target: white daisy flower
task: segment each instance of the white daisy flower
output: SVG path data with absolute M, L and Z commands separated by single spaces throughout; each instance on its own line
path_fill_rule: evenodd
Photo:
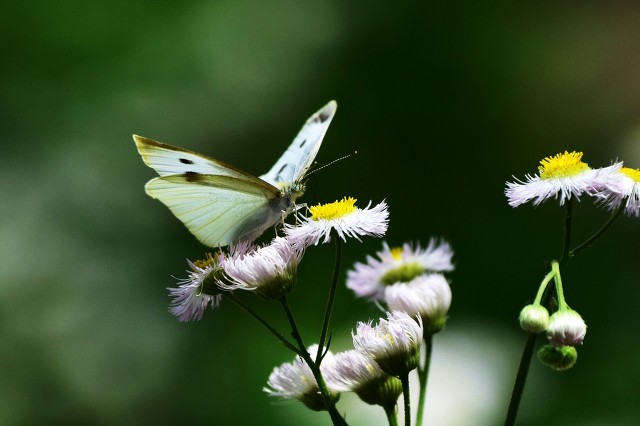
M 398 379 L 383 372 L 373 359 L 356 350 L 351 350 L 336 354 L 333 367 L 326 370 L 325 379 L 329 388 L 334 391 L 341 392 L 354 391 L 365 403 L 380 405 L 384 407 L 395 406 L 396 402 L 402 391 L 402 385 Z
M 297 267 L 302 258 L 304 251 L 301 247 L 291 245 L 286 238 L 276 237 L 268 246 L 254 247 L 244 243 L 232 247 L 229 255 L 220 255 L 220 266 L 224 271 L 228 283 L 220 282 L 219 286 L 226 290 L 255 290 L 257 294 L 267 299 L 279 299 L 286 295 L 295 285 L 297 276 Z
M 625 199 L 625 213 L 629 216 L 640 217 L 640 170 L 623 167 L 616 173 L 617 181 L 606 187 L 601 194 L 604 198 L 603 202 L 607 205 L 610 210 L 616 210 Z
M 269 396 L 300 400 L 309 408 L 316 411 L 325 410 L 325 405 L 315 378 L 310 368 L 302 358 L 296 357 L 293 362 L 283 364 L 273 370 L 269 377 L 267 386 L 262 389 L 269 394 Z M 328 350 L 324 357 L 320 368 L 324 377 L 327 371 L 333 368 L 334 362 L 334 355 Z M 317 356 L 318 345 L 313 345 L 308 348 L 308 352 L 313 360 Z M 337 393 L 333 398 L 337 398 Z
M 420 316 L 427 334 L 435 334 L 443 329 L 451 303 L 452 295 L 450 287 L 444 276 L 440 274 L 423 274 L 406 283 L 402 283 L 386 287 L 384 293 L 384 299 L 389 310 L 405 312 L 412 317 Z
M 371 322 L 359 322 L 356 329 L 356 333 L 352 332 L 353 342 L 355 349 L 374 359 L 383 371 L 393 376 L 400 377 L 405 375 L 418 366 L 420 355 L 420 350 L 423 333 L 422 319 L 418 316 L 415 320 L 403 311 L 387 312 L 387 319 L 380 319 L 379 324 L 373 327 Z
M 446 241 L 439 241 L 432 238 L 427 247 L 423 249 L 419 244 L 413 245 L 406 243 L 401 247 L 389 248 L 388 243 L 383 243 L 383 250 L 376 253 L 377 257 L 367 256 L 367 263 L 358 263 L 348 272 L 347 285 L 358 297 L 366 297 L 383 301 L 385 288 L 395 284 L 409 282 L 425 272 L 437 272 L 452 271 L 454 267 L 451 260 L 454 252 Z
M 582 344 L 587 330 L 586 324 L 580 315 L 576 311 L 569 309 L 566 309 L 555 312 L 549 319 L 549 323 L 547 329 L 547 337 L 553 346 L 576 346 Z
M 336 233 L 342 240 L 346 241 L 346 236 L 360 240 L 359 236 L 381 236 L 386 233 L 388 226 L 388 206 L 384 201 L 370 209 L 371 202 L 363 210 L 355 206 L 356 199 L 349 197 L 345 197 L 341 201 L 320 205 L 313 206 L 308 209 L 311 214 L 309 218 L 298 215 L 299 222 L 297 226 L 285 224 L 284 232 L 291 240 L 293 244 L 305 247 L 313 245 L 330 242 L 332 231 Z
M 188 271 L 188 278 L 179 280 L 178 284 L 178 288 L 168 288 L 170 296 L 173 297 L 170 308 L 170 312 L 183 322 L 201 319 L 205 310 L 210 304 L 213 309 L 218 306 L 222 297 L 221 291 L 216 284 L 218 277 L 222 275 L 222 270 L 219 266 L 217 257 L 209 255 L 206 260 L 192 262 L 188 260 L 191 271 Z
M 526 175 L 526 181 L 508 182 L 505 191 L 510 206 L 515 207 L 532 200 L 535 206 L 546 200 L 552 198 L 559 199 L 560 206 L 573 197 L 578 198 L 584 193 L 592 196 L 605 187 L 611 179 L 611 175 L 617 172 L 621 167 L 623 163 L 616 163 L 608 167 L 596 169 L 592 169 L 585 163 L 581 161 L 583 152 L 566 152 L 565 153 L 546 158 L 540 161 L 539 174 L 535 176 Z

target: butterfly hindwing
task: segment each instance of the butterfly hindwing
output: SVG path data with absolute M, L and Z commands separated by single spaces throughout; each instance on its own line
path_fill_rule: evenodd
M 145 188 L 148 194 L 165 204 L 180 221 L 204 244 L 211 247 L 223 246 L 244 239 L 253 240 L 281 217 L 282 211 L 287 209 L 286 200 L 281 197 L 277 189 L 267 184 L 258 185 L 253 182 L 226 176 L 220 176 L 191 174 L 159 177 L 148 182 Z
M 310 117 L 303 126 L 291 144 L 284 153 L 270 170 L 260 178 L 276 186 L 283 184 L 286 186 L 299 182 L 312 164 L 318 152 L 325 134 L 332 119 L 336 112 L 337 104 L 334 100 L 330 102 Z

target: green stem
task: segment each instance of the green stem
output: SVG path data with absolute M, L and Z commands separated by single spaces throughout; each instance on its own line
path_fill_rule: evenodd
M 603 235 L 605 231 L 609 228 L 620 215 L 624 209 L 624 205 L 621 204 L 619 208 L 615 211 L 603 225 L 603 226 L 584 242 L 577 247 L 572 250 L 568 253 L 569 257 L 573 257 L 583 250 L 588 247 L 601 236 Z
M 514 385 L 505 423 L 506 426 L 511 426 L 515 425 L 519 408 L 527 378 L 531 361 L 533 355 L 537 334 L 533 333 L 529 333 L 525 344 L 523 350 Z M 573 211 L 573 206 L 572 199 L 569 199 L 566 204 L 566 211 L 564 227 L 564 238 L 562 254 L 560 262 L 554 262 L 557 266 L 557 272 L 565 265 L 569 258 L 570 251 Z M 552 292 L 543 290 L 543 294 L 542 299 L 542 304 L 546 304 Z M 549 278 L 549 273 L 545 279 Z
M 346 426 L 347 423 L 337 410 L 337 409 L 329 391 L 320 369 L 320 363 L 312 358 L 308 352 L 300 334 L 292 312 L 287 303 L 286 297 L 283 297 L 280 302 L 285 312 L 290 324 L 292 335 L 300 348 L 294 352 L 299 354 L 310 368 L 315 378 L 326 408 L 331 418 L 334 425 L 339 426 Z M 320 346 L 317 351 L 320 353 Z
M 398 426 L 397 412 L 396 407 L 397 406 L 393 405 L 388 407 L 384 407 L 384 408 L 387 418 L 389 426 Z
M 425 354 L 424 364 L 418 368 L 419 384 L 419 398 L 416 421 L 416 426 L 421 426 L 423 422 L 427 383 L 431 359 L 433 335 L 429 334 L 424 337 L 426 347 Z
M 536 305 L 541 304 L 542 299 L 548 284 L 551 280 L 559 271 L 553 270 L 553 264 L 557 265 L 559 263 L 555 259 L 552 263 L 552 270 L 546 275 L 541 284 L 539 288 L 535 299 L 533 304 Z
M 320 365 L 324 351 L 325 353 L 324 347 L 333 309 L 337 287 L 341 264 L 342 252 L 342 240 L 336 234 L 332 237 L 336 243 L 336 253 L 333 274 L 323 322 L 322 328 L 318 345 L 318 351 L 316 357 L 316 362 Z
M 558 262 L 554 261 L 552 263 L 552 270 L 555 271 L 554 281 L 555 281 L 556 294 L 558 298 L 558 310 L 562 310 L 567 308 L 567 304 L 564 297 L 562 282 Z
M 404 409 L 404 426 L 411 426 L 411 413 L 410 394 L 409 379 L 409 375 L 405 374 L 399 378 L 401 382 L 403 391 Z
M 281 334 L 276 330 L 261 317 L 248 306 L 238 299 L 233 293 L 229 292 L 230 293 L 225 293 L 225 297 L 230 299 L 233 302 L 239 307 L 259 322 L 266 328 L 286 347 L 295 353 L 300 355 L 300 351 Z
M 321 372 L 319 364 L 314 361 L 305 349 L 302 357 L 310 368 L 315 378 L 327 410 L 332 420 L 333 425 L 338 426 L 348 426 L 347 423 L 338 411 L 332 398 Z

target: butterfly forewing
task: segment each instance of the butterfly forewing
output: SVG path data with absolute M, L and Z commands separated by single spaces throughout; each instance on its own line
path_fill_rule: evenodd
M 133 137 L 139 152 L 145 163 L 156 171 L 161 176 L 176 175 L 188 173 L 196 173 L 202 175 L 218 175 L 242 178 L 247 176 L 256 179 L 252 175 L 233 166 L 198 153 L 166 144 L 136 135 Z
M 270 170 L 260 178 L 274 185 L 287 188 L 301 180 L 313 162 L 317 154 L 329 125 L 336 111 L 337 105 L 336 101 L 331 101 L 310 117 L 299 132 L 289 147 Z

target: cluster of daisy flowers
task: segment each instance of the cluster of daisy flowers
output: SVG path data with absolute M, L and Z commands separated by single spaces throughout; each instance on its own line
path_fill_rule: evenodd
M 293 345 L 281 334 L 266 325 L 286 346 L 297 354 L 293 362 L 283 364 L 273 370 L 264 389 L 271 396 L 299 400 L 312 410 L 327 410 L 331 412 L 331 407 L 343 392 L 355 392 L 365 403 L 383 406 L 388 416 L 395 416 L 397 400 L 407 390 L 409 372 L 417 368 L 421 371 L 421 352 L 426 346 L 427 338 L 443 329 L 451 302 L 451 289 L 444 274 L 454 269 L 452 261 L 453 251 L 446 241 L 431 239 L 426 247 L 409 243 L 392 248 L 384 242 L 381 250 L 362 263 L 358 262 L 348 271 L 346 285 L 356 296 L 376 303 L 387 315 L 375 324 L 371 321 L 358 323 L 352 335 L 354 348 L 333 355 L 321 334 L 320 344 L 305 347 L 293 322 L 291 335 L 298 341 Z M 251 291 L 262 299 L 279 301 L 287 310 L 286 295 L 296 287 L 298 267 L 308 248 L 332 240 L 345 241 L 349 238 L 360 239 L 365 236 L 382 237 L 388 228 L 388 210 L 385 202 L 359 209 L 354 198 L 344 198 L 333 203 L 309 207 L 309 217 L 296 213 L 296 225 L 284 224 L 284 236 L 276 237 L 266 245 L 255 245 L 249 242 L 240 242 L 209 256 L 203 261 L 191 262 L 187 278 L 179 281 L 179 286 L 168 290 L 173 298 L 170 310 L 181 321 L 200 320 L 208 307 L 216 308 L 226 296 L 239 303 L 233 292 L 239 290 Z M 407 405 L 404 412 L 411 414 Z
M 169 289 L 172 300 L 170 311 L 182 321 L 199 320 L 208 306 L 214 308 L 218 306 L 224 294 L 236 290 L 249 290 L 266 299 L 279 300 L 295 287 L 297 268 L 304 254 L 305 249 L 310 246 L 328 242 L 335 236 L 343 240 L 349 237 L 358 239 L 363 236 L 383 236 L 388 226 L 388 208 L 385 202 L 362 209 L 355 206 L 356 199 L 346 197 L 342 200 L 309 208 L 312 216 L 306 217 L 298 214 L 296 226 L 285 224 L 284 237 L 276 237 L 269 243 L 260 247 L 248 242 L 240 242 L 229 247 L 227 251 L 220 251 L 214 256 L 208 255 L 206 261 L 188 262 L 191 268 L 186 279 L 180 280 L 178 288 Z
M 352 335 L 354 348 L 325 358 L 321 369 L 329 389 L 336 399 L 341 392 L 355 392 L 366 404 L 379 405 L 388 413 L 393 413 L 399 397 L 404 391 L 401 379 L 417 368 L 420 374 L 426 374 L 427 356 L 421 358 L 421 350 L 426 349 L 428 338 L 443 329 L 451 302 L 451 290 L 444 273 L 454 270 L 452 260 L 453 252 L 448 242 L 431 239 L 425 249 L 418 244 L 406 243 L 402 246 L 390 248 L 387 243 L 383 243 L 383 248 L 373 256 L 368 256 L 365 263 L 357 262 L 348 272 L 346 285 L 359 297 L 374 302 L 388 313 L 375 326 L 371 321 L 358 323 Z M 265 389 L 270 395 L 300 400 L 310 408 L 315 409 L 320 398 L 317 384 L 313 380 L 301 379 L 309 376 L 309 368 L 303 360 L 296 358 L 295 362 L 284 364 L 274 369 Z M 424 394 L 426 383 L 421 383 L 420 393 Z M 318 349 L 314 346 L 308 350 L 313 352 Z M 404 413 L 411 413 L 407 406 Z
M 604 205 L 610 210 L 616 212 L 603 228 L 590 239 L 572 251 L 567 247 L 563 257 L 565 261 L 593 242 L 618 214 L 624 211 L 626 215 L 636 217 L 640 216 L 640 170 L 624 167 L 622 162 L 615 162 L 610 166 L 599 168 L 592 168 L 582 160 L 583 152 L 566 152 L 547 157 L 540 161 L 539 172 L 535 176 L 527 175 L 525 181 L 507 182 L 505 192 L 509 205 L 514 208 L 531 201 L 535 206 L 549 199 L 557 199 L 561 205 L 585 195 L 594 198 L 597 204 Z M 559 263 L 555 260 L 551 264 L 551 270 L 543 280 L 534 302 L 524 307 L 520 314 L 520 326 L 529 333 L 545 333 L 549 342 L 537 353 L 542 361 L 556 370 L 566 370 L 575 364 L 577 357 L 576 347 L 582 344 L 586 331 L 586 325 L 580 314 L 568 307 L 563 294 Z M 558 304 L 551 316 L 542 301 L 550 281 L 555 282 L 555 294 L 558 300 Z
M 531 201 L 535 206 L 549 199 L 559 199 L 560 206 L 570 199 L 578 199 L 583 195 L 595 197 L 596 201 L 615 211 L 623 204 L 625 213 L 629 216 L 640 217 L 640 170 L 624 167 L 622 162 L 616 162 L 610 166 L 599 168 L 592 168 L 586 163 L 582 161 L 583 152 L 566 152 L 547 157 L 540 161 L 539 174 L 532 176 L 527 174 L 525 181 L 508 182 L 505 191 L 510 206 L 517 207 Z
M 390 248 L 385 242 L 381 251 L 377 252 L 375 257 L 368 255 L 366 263 L 356 263 L 348 273 L 347 285 L 356 295 L 387 306 L 388 310 L 404 311 L 412 316 L 420 316 L 428 334 L 435 334 L 444 327 L 452 296 L 449 284 L 443 273 L 454 270 L 452 260 L 453 252 L 448 242 L 431 239 L 425 249 L 418 244 L 405 243 L 402 247 Z
M 388 412 L 393 412 L 398 399 L 403 390 L 399 377 L 405 377 L 418 366 L 423 332 L 421 317 L 410 317 L 406 312 L 395 311 L 387 313 L 387 318 L 381 318 L 376 326 L 371 322 L 359 322 L 352 336 L 354 348 L 335 354 L 327 350 L 321 365 L 321 370 L 333 398 L 337 400 L 341 392 L 354 392 L 367 404 L 382 406 Z M 275 368 L 269 377 L 267 386 L 263 389 L 272 396 L 299 400 L 313 410 L 323 409 L 318 386 L 312 376 L 310 367 L 299 357 L 292 362 L 283 364 Z M 308 348 L 311 357 L 315 358 L 318 348 L 317 344 Z

